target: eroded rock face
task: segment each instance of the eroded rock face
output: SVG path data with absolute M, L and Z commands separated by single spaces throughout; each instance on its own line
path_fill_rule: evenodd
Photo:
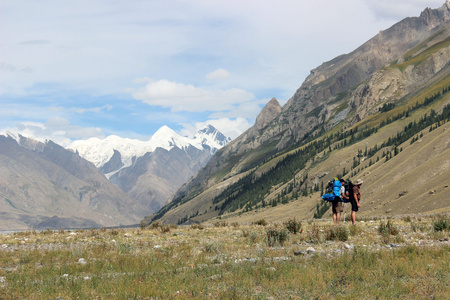
M 275 120 L 277 124 L 272 126 L 271 130 L 276 133 L 284 132 L 278 146 L 280 150 L 290 142 L 299 140 L 316 127 L 329 120 L 335 116 L 339 98 L 345 98 L 350 99 L 351 108 L 358 109 L 351 122 L 355 122 L 376 111 L 380 103 L 400 98 L 448 66 L 449 56 L 449 47 L 442 49 L 417 63 L 416 61 L 410 69 L 383 69 L 391 64 L 399 64 L 413 57 L 418 57 L 424 49 L 428 48 L 430 44 L 442 42 L 449 36 L 450 16 L 450 5 L 448 0 L 440 9 L 425 9 L 419 17 L 405 19 L 388 29 L 383 31 L 349 54 L 342 55 L 314 69 L 294 95 L 283 108 L 279 118 Z M 352 94 L 347 93 L 352 87 L 358 87 Z M 279 126 L 280 130 L 273 130 L 273 126 Z M 367 80 L 366 84 L 360 85 Z
M 371 114 L 376 113 L 381 106 L 386 103 L 394 102 L 398 100 L 427 83 L 440 72 L 450 67 L 448 63 L 450 60 L 450 46 L 441 49 L 430 55 L 426 55 L 419 53 L 415 57 L 425 56 L 420 63 L 406 65 L 403 69 L 401 65 L 383 69 L 375 73 L 369 79 L 366 84 L 360 85 L 353 94 L 351 102 L 351 106 L 356 109 L 356 114 L 352 121 L 355 122 L 366 117 Z
M 280 114 L 282 110 L 282 108 L 276 98 L 272 98 L 266 105 L 257 117 L 256 119 L 255 126 L 258 130 L 260 130 L 264 128 Z

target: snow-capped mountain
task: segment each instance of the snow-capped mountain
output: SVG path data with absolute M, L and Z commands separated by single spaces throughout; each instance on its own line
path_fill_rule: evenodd
M 10 132 L 5 134 L 0 133 L 0 167 L 2 171 L 0 177 L 0 230 L 56 229 L 65 228 L 117 226 L 136 224 L 144 217 L 153 211 L 147 203 L 137 201 L 111 182 L 91 163 L 74 153 L 51 141 L 43 142 Z
M 214 154 L 217 150 L 221 148 L 227 144 L 231 141 L 231 138 L 227 137 L 224 135 L 214 127 L 211 125 L 207 125 L 206 127 L 201 130 L 200 129 L 194 137 L 194 140 L 200 140 L 200 143 L 204 146 L 202 147 L 209 146 L 211 150 L 211 154 Z
M 167 199 L 183 184 L 208 162 L 215 152 L 227 144 L 231 139 L 226 137 L 212 126 L 208 125 L 197 133 L 191 138 L 181 136 L 167 126 L 163 126 L 147 141 L 119 137 L 113 135 L 103 139 L 93 138 L 75 141 L 64 148 L 50 141 L 41 142 L 33 138 L 28 138 L 18 133 L 6 132 L 0 132 L 0 136 L 5 135 L 5 141 L 11 140 L 23 149 L 31 150 L 30 155 L 38 155 L 32 153 L 42 153 L 49 155 L 49 159 L 60 161 L 60 156 L 71 157 L 84 163 L 95 174 L 103 173 L 109 179 L 108 184 L 114 183 L 115 187 L 108 190 L 119 187 L 135 203 L 129 205 L 134 207 L 141 213 L 148 215 L 157 211 L 166 204 Z M 64 190 L 79 190 L 78 185 L 75 189 L 76 182 L 65 185 Z M 61 149 L 58 153 L 47 149 Z M 41 197 L 46 201 L 49 196 L 45 195 Z M 73 171 L 77 168 L 69 168 Z M 103 208 L 108 210 L 113 208 Z
M 193 138 L 190 138 L 181 136 L 167 126 L 162 127 L 147 141 L 143 141 L 135 139 L 123 138 L 113 135 L 109 136 L 105 139 L 91 138 L 87 140 L 77 140 L 66 147 L 77 152 L 80 156 L 93 163 L 97 168 L 101 168 L 111 161 L 115 153 L 120 156 L 121 162 L 120 168 L 130 167 L 135 159 L 142 156 L 147 153 L 155 151 L 155 149 L 160 148 L 170 151 L 174 146 L 185 151 L 190 145 L 202 151 L 209 151 L 212 155 L 219 149 L 228 143 L 231 139 L 226 137 L 210 124 L 197 133 Z

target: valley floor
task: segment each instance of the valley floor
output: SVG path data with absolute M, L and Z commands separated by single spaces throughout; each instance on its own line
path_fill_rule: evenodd
M 156 224 L 146 228 L 65 231 L 19 232 L 0 235 L 0 299 L 240 299 L 445 299 L 450 293 L 450 217 L 442 215 L 431 217 L 407 217 L 392 219 L 358 221 L 357 227 L 347 223 L 337 226 L 325 220 L 300 222 L 293 220 L 271 223 L 261 220 L 249 225 L 219 221 L 215 223 L 186 226 L 171 226 Z

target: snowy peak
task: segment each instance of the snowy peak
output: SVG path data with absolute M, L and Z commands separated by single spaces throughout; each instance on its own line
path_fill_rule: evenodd
M 213 151 L 212 154 L 216 151 L 224 146 L 231 141 L 231 138 L 227 137 L 224 135 L 214 127 L 212 125 L 208 125 L 203 129 L 199 130 L 195 136 L 194 135 L 194 140 L 198 140 L 203 146 L 207 146 Z
M 123 138 L 113 135 L 109 136 L 105 139 L 91 138 L 87 140 L 77 140 L 70 144 L 67 148 L 77 152 L 80 156 L 93 163 L 99 169 L 109 162 L 115 153 L 119 152 L 122 162 L 122 168 L 130 166 L 136 158 L 140 157 L 147 153 L 155 151 L 155 149 L 160 148 L 170 151 L 174 146 L 185 151 L 191 146 L 203 151 L 209 151 L 211 155 L 228 143 L 231 139 L 225 136 L 212 126 L 209 125 L 197 132 L 193 139 L 181 136 L 167 126 L 161 127 L 148 141 L 144 141 L 133 139 Z
M 19 145 L 24 148 L 34 151 L 38 151 L 42 149 L 45 145 L 48 142 L 45 140 L 39 139 L 32 137 L 28 137 L 21 134 L 20 132 L 4 131 L 5 132 L 0 132 L 0 135 L 2 135 L 8 138 L 10 138 L 16 141 L 18 145 Z
M 167 126 L 165 125 L 159 129 L 150 139 L 150 143 L 155 146 L 155 149 L 159 147 L 170 151 L 173 147 L 177 147 L 181 149 L 184 149 L 190 145 L 202 150 L 202 146 L 192 142 L 192 140 L 186 137 L 181 136 Z
M 87 140 L 78 140 L 71 143 L 67 148 L 77 152 L 80 156 L 93 163 L 98 168 L 102 166 L 110 160 L 116 150 L 121 153 L 124 165 L 130 165 L 134 156 L 141 156 L 148 152 L 152 152 L 154 149 L 150 143 L 134 139 L 123 138 L 113 135 L 111 135 L 104 139 L 100 139 L 94 137 Z

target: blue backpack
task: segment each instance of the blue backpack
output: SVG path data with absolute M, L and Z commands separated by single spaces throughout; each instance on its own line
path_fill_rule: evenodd
M 333 194 L 338 197 L 340 197 L 341 196 L 340 191 L 342 185 L 340 181 L 336 179 L 334 182 L 333 187 Z
M 334 201 L 335 199 L 335 197 L 340 197 L 340 189 L 342 185 L 340 181 L 336 178 L 334 178 L 328 182 L 327 191 L 322 197 L 323 200 L 328 201 Z
M 335 198 L 334 194 L 327 193 L 327 194 L 322 195 L 322 199 L 326 201 L 330 201 L 330 202 L 335 200 Z

